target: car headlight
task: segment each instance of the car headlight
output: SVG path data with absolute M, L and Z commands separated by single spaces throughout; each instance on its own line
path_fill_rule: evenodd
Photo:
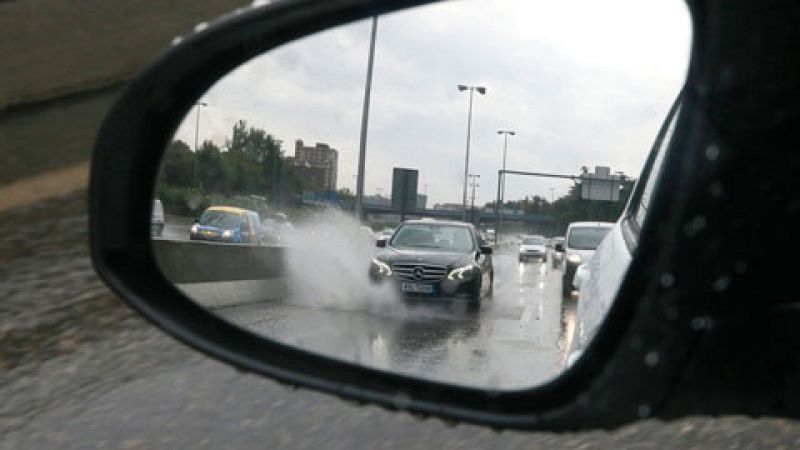
M 467 265 L 452 270 L 447 276 L 448 280 L 462 280 L 470 278 L 473 276 L 475 269 L 473 265 Z
M 581 260 L 581 256 L 577 254 L 570 254 L 567 259 L 568 259 L 569 262 L 573 264 L 580 264 L 582 259 Z
M 233 234 L 232 230 L 225 230 L 222 235 L 223 238 L 225 239 L 229 239 L 231 238 Z
M 198 228 L 197 224 L 193 224 L 190 230 L 191 235 L 192 234 L 197 234 Z
M 372 263 L 373 267 L 379 274 L 387 277 L 392 275 L 392 271 L 389 265 L 382 261 L 376 258 L 373 258 Z

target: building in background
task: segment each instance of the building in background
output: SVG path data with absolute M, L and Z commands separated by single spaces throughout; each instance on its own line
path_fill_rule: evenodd
M 424 210 L 426 209 L 427 201 L 427 195 L 418 193 L 416 199 L 416 209 L 419 210 Z
M 302 140 L 298 139 L 295 145 L 295 154 L 293 160 L 294 166 L 298 168 L 301 175 L 305 178 L 310 181 L 314 188 L 320 191 L 335 191 L 337 184 L 338 158 L 338 151 L 323 143 L 318 143 L 312 147 L 305 146 Z
M 433 208 L 434 210 L 453 211 L 462 211 L 463 209 L 463 205 L 459 203 L 458 204 L 454 203 L 441 203 L 443 204 L 436 203 Z
M 374 195 L 364 195 L 362 203 L 366 205 L 387 208 L 391 208 L 391 198 L 382 196 L 379 194 Z

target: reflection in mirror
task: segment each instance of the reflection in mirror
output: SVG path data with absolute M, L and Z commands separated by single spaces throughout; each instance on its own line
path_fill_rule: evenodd
M 619 227 L 637 229 L 646 218 L 649 194 L 659 170 L 643 172 L 651 147 L 684 79 L 690 39 L 688 15 L 682 2 L 643 3 L 637 0 L 552 2 L 523 0 L 446 2 L 334 28 L 288 44 L 244 64 L 214 85 L 185 117 L 163 157 L 152 219 L 153 245 L 162 272 L 192 300 L 237 325 L 289 345 L 379 369 L 450 383 L 497 389 L 528 388 L 552 379 L 580 355 L 608 310 L 630 258 Z M 364 150 L 363 174 L 359 173 L 359 151 Z M 635 224 L 617 222 L 624 212 Z

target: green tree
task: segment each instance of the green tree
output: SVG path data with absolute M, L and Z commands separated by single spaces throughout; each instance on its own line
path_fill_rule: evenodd
M 280 184 L 284 160 L 281 150 L 281 143 L 272 135 L 261 129 L 247 126 L 246 121 L 240 120 L 233 127 L 231 138 L 225 142 L 229 153 L 245 155 L 251 161 L 259 166 L 260 178 L 257 183 L 253 180 L 245 181 L 240 180 L 235 182 L 241 188 L 247 188 L 254 189 L 267 194 L 275 201 L 280 197 Z M 245 163 L 237 156 L 232 158 L 237 161 L 236 169 L 231 172 L 241 175 L 245 172 L 248 176 L 252 173 L 250 168 L 245 170 Z M 242 186 L 243 182 L 248 186 Z
M 163 158 L 160 169 L 159 182 L 172 186 L 179 187 L 191 187 L 194 183 L 194 155 L 187 144 L 180 140 L 176 140 L 169 144 Z
M 223 192 L 227 190 L 226 181 L 223 171 L 221 153 L 220 149 L 211 141 L 208 140 L 203 142 L 196 155 L 198 175 L 201 188 L 208 192 Z

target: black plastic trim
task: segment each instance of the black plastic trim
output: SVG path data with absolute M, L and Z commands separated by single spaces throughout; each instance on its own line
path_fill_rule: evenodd
M 704 28 L 706 15 L 723 11 L 746 14 L 746 2 L 736 1 L 737 8 L 713 2 L 691 1 L 695 40 L 681 112 L 663 164 L 664 173 L 681 173 L 680 177 L 664 177 L 654 192 L 649 221 L 641 231 L 633 262 L 607 319 L 581 359 L 559 377 L 546 384 L 529 390 L 495 391 L 457 386 L 388 373 L 306 352 L 257 336 L 222 320 L 186 299 L 157 270 L 150 240 L 148 217 L 159 160 L 178 123 L 196 101 L 216 80 L 246 60 L 283 43 L 323 29 L 407 7 L 429 3 L 424 0 L 333 0 L 324 2 L 299 0 L 277 2 L 229 16 L 169 50 L 128 87 L 105 121 L 94 149 L 90 188 L 91 253 L 98 273 L 125 301 L 159 327 L 197 350 L 241 368 L 289 383 L 387 407 L 481 423 L 500 428 L 543 428 L 559 430 L 618 426 L 645 417 L 657 416 L 703 332 L 688 326 L 693 313 L 703 308 L 694 298 L 705 289 L 707 281 L 694 276 L 677 258 L 688 244 L 680 239 L 691 203 L 702 197 L 708 182 L 718 176 L 719 166 L 705 163 L 699 156 L 716 135 L 712 128 L 725 119 L 725 106 L 708 101 L 709 89 L 717 80 L 712 76 L 726 61 L 712 59 L 706 52 L 709 38 Z M 644 365 L 650 351 L 662 355 L 656 367 Z M 675 286 L 664 282 L 666 273 L 675 280 Z

